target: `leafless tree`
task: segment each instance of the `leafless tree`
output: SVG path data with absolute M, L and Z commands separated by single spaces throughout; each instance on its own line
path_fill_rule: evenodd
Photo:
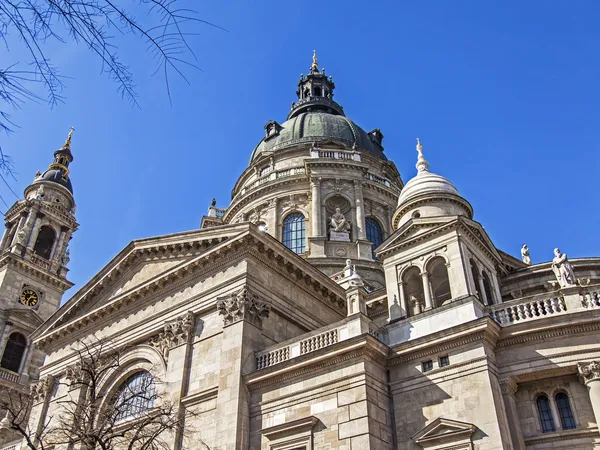
M 5 419 L 0 423 L 25 441 L 29 450 L 46 450 L 58 445 L 87 450 L 167 450 L 175 438 L 184 443 L 185 435 L 190 433 L 189 424 L 184 434 L 184 425 L 195 414 L 186 408 L 177 406 L 161 391 L 159 382 L 148 372 L 141 372 L 151 376 L 137 376 L 134 383 L 125 383 L 115 392 L 108 393 L 101 386 L 109 374 L 121 367 L 122 352 L 98 342 L 92 344 L 80 342 L 76 349 L 77 363 L 66 372 L 65 381 L 44 385 L 41 390 L 47 389 L 46 395 L 51 395 L 61 384 L 67 387 L 69 394 L 56 400 L 45 420 L 34 428 L 29 420 L 37 392 L 22 392 L 15 390 L 0 393 L 0 410 L 5 411 Z
M 129 66 L 119 58 L 119 42 L 123 35 L 130 34 L 142 39 L 155 62 L 154 73 L 160 72 L 164 77 L 167 94 L 170 100 L 169 79 L 173 73 L 187 81 L 183 68 L 195 67 L 196 56 L 188 42 L 192 25 L 201 23 L 220 28 L 206 21 L 199 19 L 194 11 L 180 7 L 183 0 L 0 0 L 0 40 L 12 54 L 25 60 L 11 61 L 4 58 L 0 63 L 0 131 L 10 132 L 16 125 L 11 119 L 10 110 L 21 107 L 27 101 L 48 102 L 52 107 L 63 101 L 64 78 L 48 54 L 47 44 L 75 42 L 85 45 L 98 59 L 102 71 L 115 81 L 121 96 L 138 106 L 133 74 Z M 0 178 L 6 182 L 5 177 L 14 173 L 12 161 L 0 148 Z M 45 95 L 34 87 L 38 84 L 43 85 Z M 127 10 L 124 4 L 130 4 L 134 9 Z

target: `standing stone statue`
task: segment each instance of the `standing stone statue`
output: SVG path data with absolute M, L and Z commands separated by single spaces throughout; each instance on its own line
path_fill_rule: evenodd
M 527 244 L 523 244 L 522 248 L 521 249 L 521 253 L 523 262 L 528 265 L 531 265 L 530 251 L 529 250 Z
M 61 265 L 65 268 L 70 261 L 70 250 L 71 249 L 67 248 L 61 259 Z
M 24 246 L 25 244 L 26 231 L 22 228 L 17 232 L 17 236 L 16 243 Z
M 40 200 L 42 200 L 45 194 L 44 190 L 44 186 L 42 185 L 40 185 L 40 186 L 36 192 L 35 199 Z
M 573 268 L 569 262 L 566 254 L 561 254 L 559 248 L 554 248 L 554 254 L 555 256 L 552 261 L 552 269 L 555 275 L 560 286 L 563 287 L 575 286 L 577 282 L 574 272 Z

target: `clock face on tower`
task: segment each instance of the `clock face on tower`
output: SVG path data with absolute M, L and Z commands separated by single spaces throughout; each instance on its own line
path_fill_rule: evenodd
M 39 294 L 31 288 L 24 287 L 19 298 L 20 301 L 23 305 L 32 307 L 38 304 L 39 298 Z

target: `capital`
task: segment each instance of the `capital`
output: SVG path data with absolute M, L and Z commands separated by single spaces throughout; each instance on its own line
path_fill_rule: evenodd
M 245 285 L 239 292 L 230 294 L 228 297 L 218 299 L 216 306 L 219 314 L 223 316 L 225 326 L 231 325 L 240 321 L 245 321 L 250 323 L 261 329 L 263 320 L 269 316 L 271 305 L 260 298 Z
M 593 361 L 585 363 L 578 363 L 578 371 L 580 380 L 584 385 L 592 381 L 600 380 L 600 362 L 596 361 Z
M 505 395 L 509 395 L 514 396 L 514 395 L 517 391 L 518 387 L 517 383 L 511 378 L 507 378 L 509 379 L 500 380 L 499 382 L 502 394 Z
M 356 190 L 358 190 L 362 189 L 362 181 L 356 179 L 352 182 L 354 182 L 354 189 Z

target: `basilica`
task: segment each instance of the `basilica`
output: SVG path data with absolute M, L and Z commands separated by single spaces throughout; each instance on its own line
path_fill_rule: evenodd
M 220 209 L 213 200 L 198 229 L 133 241 L 60 306 L 64 292 L 73 285 L 68 281 L 69 241 L 78 227 L 69 170 L 73 158 L 71 133 L 47 170 L 37 175 L 5 217 L 6 228 L 0 244 L 0 385 L 31 394 L 30 430 L 40 430 L 60 414 L 64 399 L 86 397 L 64 387 L 64 380 L 73 377 L 77 342 L 104 342 L 123 352 L 122 363 L 108 371 L 97 388 L 107 399 L 144 379 L 182 410 L 195 411 L 169 442 L 170 449 L 258 450 L 377 449 L 483 450 L 502 449 L 600 449 L 600 258 L 571 258 L 556 248 L 553 261 L 532 265 L 526 244 L 517 259 L 497 248 L 475 216 L 473 207 L 427 155 L 426 139 L 415 142 L 416 172 L 401 175 L 385 154 L 382 130 L 366 131 L 351 120 L 336 99 L 334 79 L 320 68 L 315 54 L 309 71 L 297 81 L 296 99 L 284 120 L 268 120 L 246 168 L 233 188 L 229 206 Z M 155 407 L 151 401 L 134 404 L 123 420 L 135 420 Z M 11 434 L 5 449 L 27 448 L 19 437 Z

